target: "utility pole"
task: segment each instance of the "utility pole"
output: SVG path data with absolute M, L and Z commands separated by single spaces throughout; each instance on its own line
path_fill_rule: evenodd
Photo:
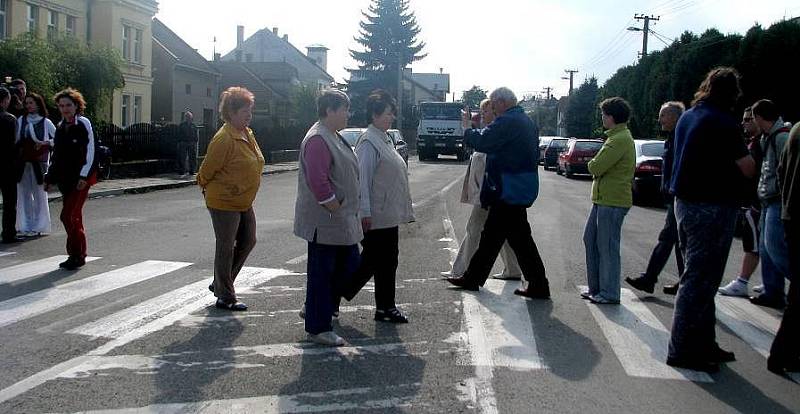
M 629 31 L 639 31 L 643 32 L 643 44 L 642 48 L 641 57 L 646 57 L 648 50 L 648 36 L 650 32 L 650 21 L 659 21 L 661 16 L 649 16 L 641 14 L 635 14 L 634 19 L 644 21 L 643 28 L 641 29 L 633 27 L 628 28 Z
M 546 93 L 546 100 L 548 100 L 549 101 L 551 97 L 551 90 L 554 88 L 550 87 L 544 87 L 544 89 L 542 92 Z
M 567 80 L 568 78 L 569 82 L 569 95 L 571 95 L 573 91 L 573 86 L 574 74 L 579 72 L 576 70 L 571 70 L 567 69 L 569 70 L 565 70 L 565 73 L 568 73 L 569 77 L 562 77 L 562 79 Z
M 397 114 L 396 119 L 397 129 L 400 130 L 402 129 L 402 120 L 403 98 L 403 71 L 402 50 L 398 54 L 398 78 L 397 101 Z

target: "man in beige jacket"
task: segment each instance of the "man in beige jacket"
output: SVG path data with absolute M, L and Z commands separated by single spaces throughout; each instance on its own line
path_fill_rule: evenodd
M 467 204 L 471 204 L 473 208 L 467 223 L 465 238 L 460 242 L 459 250 L 449 275 L 456 277 L 462 277 L 465 273 L 471 259 L 479 245 L 482 231 L 488 215 L 488 210 L 481 207 L 480 198 L 480 192 L 486 165 L 486 153 L 474 152 L 467 170 L 462 189 L 461 202 Z M 506 241 L 501 252 L 501 257 L 505 266 L 503 272 L 492 277 L 504 280 L 520 280 L 522 273 L 515 256 Z M 492 122 L 495 116 L 489 99 L 485 99 L 480 103 L 481 121 L 482 127 Z

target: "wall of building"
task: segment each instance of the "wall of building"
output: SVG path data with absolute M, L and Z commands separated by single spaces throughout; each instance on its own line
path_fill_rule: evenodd
M 211 125 L 216 125 L 216 112 L 215 108 L 218 104 L 219 95 L 217 77 L 212 74 L 178 66 L 174 71 L 173 86 L 172 93 L 173 97 L 172 116 L 172 122 L 179 122 L 183 113 L 188 109 L 194 114 L 194 122 L 197 124 L 204 124 L 204 110 L 211 110 Z M 191 93 L 186 94 L 186 84 L 191 85 Z

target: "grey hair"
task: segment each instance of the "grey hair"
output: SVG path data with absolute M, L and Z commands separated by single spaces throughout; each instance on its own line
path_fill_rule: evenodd
M 512 105 L 516 105 L 518 102 L 516 95 L 509 88 L 505 87 L 500 87 L 490 92 L 490 98 L 492 101 L 501 100 Z
M 662 105 L 662 109 L 666 108 L 673 112 L 678 117 L 682 115 L 685 110 L 685 106 L 682 102 L 678 101 L 668 101 Z

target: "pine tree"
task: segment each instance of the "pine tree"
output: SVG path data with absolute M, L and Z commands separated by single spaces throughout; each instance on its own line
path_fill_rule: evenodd
M 409 8 L 409 0 L 373 0 L 366 12 L 362 11 L 363 18 L 358 35 L 354 39 L 364 50 L 350 50 L 351 57 L 358 62 L 358 69 L 350 69 L 351 77 L 348 87 L 356 114 L 355 123 L 363 123 L 358 121 L 366 94 L 373 89 L 382 88 L 397 96 L 398 70 L 424 58 L 426 54 L 422 53 L 425 43 L 416 39 L 420 31 L 413 13 Z

